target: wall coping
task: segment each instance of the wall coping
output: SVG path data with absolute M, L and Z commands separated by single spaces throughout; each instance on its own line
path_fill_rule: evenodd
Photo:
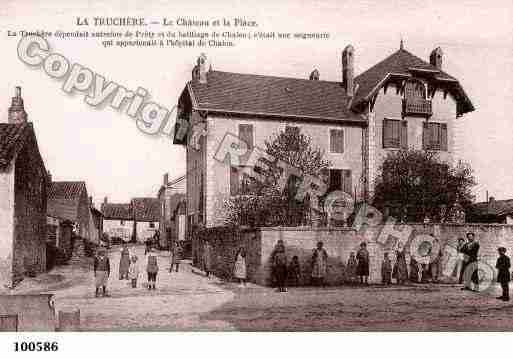
M 356 232 L 356 229 L 349 227 L 317 227 L 305 226 L 301 226 L 299 227 L 258 227 L 255 229 L 262 231 L 311 231 L 318 232 L 325 231 L 332 232 L 330 231 L 347 232 Z

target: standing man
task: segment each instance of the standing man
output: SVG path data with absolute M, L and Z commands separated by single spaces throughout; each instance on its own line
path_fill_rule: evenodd
M 367 249 L 367 245 L 366 242 L 362 242 L 356 256 L 357 258 L 358 263 L 357 268 L 357 273 L 360 279 L 360 283 L 363 284 L 368 284 L 369 271 L 369 253 Z
M 106 291 L 107 282 L 110 275 L 110 263 L 109 259 L 106 255 L 106 252 L 104 248 L 100 248 L 97 255 L 94 260 L 94 269 L 95 285 L 96 289 L 95 296 L 98 297 L 99 295 L 100 288 L 102 288 L 104 298 L 109 296 Z
M 505 301 L 509 301 L 509 283 L 511 278 L 510 273 L 510 269 L 511 265 L 510 262 L 510 258 L 506 254 L 506 247 L 499 247 L 498 249 L 499 257 L 496 263 L 496 268 L 498 271 L 497 278 L 497 282 L 501 283 L 502 291 L 502 296 L 496 298 Z
M 464 288 L 461 290 L 470 290 L 479 291 L 479 287 L 478 264 L 477 264 L 479 249 L 480 247 L 478 242 L 475 241 L 475 237 L 474 233 L 470 232 L 467 235 L 467 243 L 463 246 L 462 251 L 464 255 L 464 261 L 462 270 L 464 271 Z M 471 281 L 473 284 L 473 289 L 471 286 Z
M 204 270 L 207 278 L 210 278 L 210 274 L 212 273 L 212 247 L 209 241 L 207 240 L 204 245 L 203 252 L 203 260 Z

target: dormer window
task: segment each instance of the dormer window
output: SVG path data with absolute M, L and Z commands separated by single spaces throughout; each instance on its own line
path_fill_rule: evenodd
M 404 115 L 409 116 L 431 116 L 432 112 L 431 101 L 427 99 L 427 94 L 426 87 L 424 83 L 416 79 L 412 79 L 407 81 L 405 85 L 404 91 L 403 110 Z

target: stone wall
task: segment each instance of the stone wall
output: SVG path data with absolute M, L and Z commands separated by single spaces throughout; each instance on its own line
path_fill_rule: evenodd
M 350 253 L 357 251 L 361 242 L 365 241 L 370 255 L 370 283 L 381 283 L 381 265 L 384 253 L 389 252 L 392 262 L 395 262 L 395 246 L 397 242 L 391 237 L 383 244 L 378 243 L 377 239 L 384 226 L 379 226 L 359 231 L 343 228 L 279 227 L 234 231 L 220 227 L 204 230 L 193 243 L 195 254 L 195 265 L 201 268 L 201 253 L 204 239 L 208 238 L 212 241 L 215 254 L 213 262 L 216 275 L 225 278 L 231 278 L 236 249 L 241 246 L 245 247 L 248 254 L 248 280 L 263 285 L 271 285 L 271 253 L 278 239 L 284 240 L 288 261 L 297 254 L 301 267 L 301 285 L 309 284 L 311 268 L 311 258 L 317 242 L 322 241 L 329 257 L 326 281 L 328 285 L 340 285 L 346 281 L 345 269 Z M 409 233 L 409 237 L 398 239 L 404 247 L 408 264 L 410 259 L 410 245 L 414 237 L 423 234 L 432 235 L 439 240 L 443 252 L 442 263 L 446 263 L 451 252 L 447 250 L 446 245 L 455 248 L 458 237 L 465 237 L 467 232 L 473 232 L 480 246 L 479 260 L 494 269 L 497 256 L 497 247 L 502 246 L 507 248 L 509 254 L 513 253 L 513 225 L 481 224 L 399 224 L 392 229 L 401 233 Z M 457 278 L 449 276 L 441 279 L 447 282 L 455 282 Z
M 4 287 L 8 287 L 12 285 L 11 279 L 12 275 L 12 244 L 14 236 L 14 166 L 10 166 L 4 170 L 0 170 L 0 255 L 0 293 Z
M 46 271 L 46 171 L 39 167 L 39 163 L 33 153 L 34 150 L 29 143 L 18 155 L 15 165 L 15 204 L 14 213 L 15 219 L 13 253 L 13 284 L 23 279 L 24 275 L 40 273 Z

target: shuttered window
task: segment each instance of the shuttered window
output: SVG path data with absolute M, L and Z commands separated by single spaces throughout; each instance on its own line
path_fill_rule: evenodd
M 343 153 L 344 151 L 344 131 L 340 129 L 331 129 L 330 132 L 330 152 L 333 153 Z
M 438 123 L 424 122 L 423 127 L 423 147 L 425 150 L 446 151 L 448 150 L 448 143 L 447 124 L 443 123 Z
M 347 169 L 330 169 L 329 184 L 329 192 L 340 190 L 349 194 L 352 194 L 353 189 L 352 188 L 352 171 Z
M 396 120 L 388 119 L 383 119 L 383 148 L 408 148 L 408 132 L 407 121 Z
M 254 146 L 253 135 L 253 125 L 251 124 L 239 124 L 238 131 L 239 129 L 239 139 L 246 143 L 248 147 L 248 150 L 244 155 L 240 156 L 240 165 L 244 165 L 249 157 L 250 153 Z

